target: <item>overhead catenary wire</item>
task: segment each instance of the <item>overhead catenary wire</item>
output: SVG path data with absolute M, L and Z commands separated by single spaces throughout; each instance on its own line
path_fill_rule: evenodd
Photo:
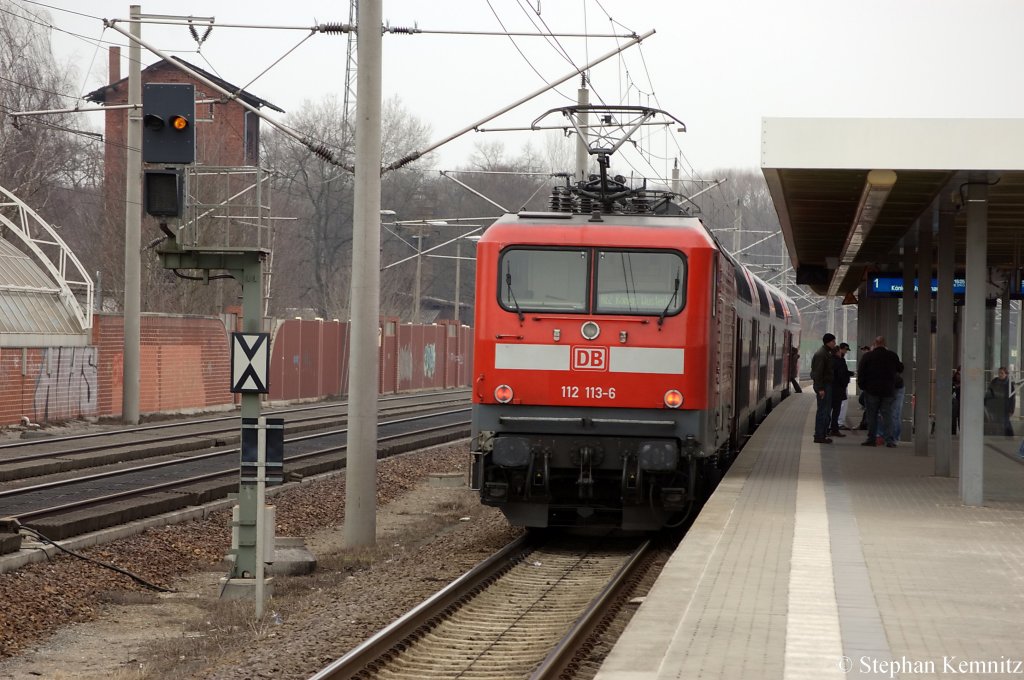
M 635 36 L 623 45 L 597 58 L 582 68 L 577 68 L 553 82 L 537 90 L 470 125 L 422 149 L 409 154 L 386 167 L 385 170 L 393 170 L 401 167 L 416 160 L 425 154 L 479 127 L 489 121 L 515 108 L 566 81 L 578 75 L 582 72 L 618 54 L 632 46 L 655 34 L 656 30 L 652 29 L 643 34 Z

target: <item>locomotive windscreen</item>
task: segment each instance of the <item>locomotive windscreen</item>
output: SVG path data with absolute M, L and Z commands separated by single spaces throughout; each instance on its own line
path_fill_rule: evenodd
M 499 299 L 503 307 L 511 311 L 535 311 L 582 312 L 587 309 L 588 253 L 582 249 L 536 249 L 510 248 L 503 253 L 500 266 Z
M 678 251 L 588 249 L 513 248 L 503 251 L 499 271 L 498 297 L 503 308 L 516 312 L 568 312 L 672 316 L 685 306 L 686 280 L 686 259 Z M 588 282 L 592 279 L 597 283 L 593 296 L 588 289 Z M 596 271 L 591 275 L 592 261 Z
M 597 276 L 596 313 L 646 314 L 675 314 L 683 308 L 685 295 L 685 263 L 682 256 L 677 252 L 619 251 L 602 250 L 597 253 Z

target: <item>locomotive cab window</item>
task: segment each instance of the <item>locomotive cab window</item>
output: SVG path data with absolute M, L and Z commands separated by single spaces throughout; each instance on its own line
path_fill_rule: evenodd
M 571 250 L 510 248 L 502 254 L 499 271 L 499 301 L 504 309 L 515 312 L 531 311 L 538 312 L 585 312 L 587 307 L 588 258 L 586 250 L 576 249 Z
M 681 311 L 684 305 L 686 289 L 686 263 L 681 253 L 670 251 L 623 251 L 599 250 L 596 254 L 596 313 L 631 314 L 671 316 Z

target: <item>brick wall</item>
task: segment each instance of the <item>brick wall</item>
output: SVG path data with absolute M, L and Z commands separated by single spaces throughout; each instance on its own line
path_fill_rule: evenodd
M 95 314 L 90 347 L 0 348 L 0 426 L 17 424 L 23 415 L 40 424 L 85 417 L 119 416 L 122 412 L 123 317 L 111 314 Z M 212 408 L 237 403 L 230 391 L 230 350 L 228 334 L 221 319 L 213 317 L 143 314 L 141 320 L 140 376 L 140 410 L 142 414 Z M 278 323 L 271 343 L 270 400 L 316 399 L 348 393 L 349 328 L 347 323 L 290 320 Z M 382 392 L 449 387 L 467 384 L 471 333 L 469 327 L 454 328 L 443 324 L 418 326 L 400 325 L 394 335 L 382 334 L 381 376 L 390 376 Z
M 32 405 L 35 388 L 35 377 L 39 371 L 42 350 L 1 347 L 0 352 L 0 425 L 18 423 L 22 416 L 32 417 Z
M 140 375 L 139 408 L 141 413 L 198 409 L 233 404 L 234 398 L 230 391 L 230 351 L 227 333 L 220 318 L 207 317 L 143 314 L 141 322 Z M 120 415 L 122 411 L 123 319 L 120 315 L 100 314 L 94 316 L 93 342 L 98 349 L 98 375 L 99 385 L 98 416 Z

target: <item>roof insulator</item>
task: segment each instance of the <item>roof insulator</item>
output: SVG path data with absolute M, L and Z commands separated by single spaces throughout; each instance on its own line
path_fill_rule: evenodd
M 346 24 L 338 22 L 333 22 L 331 23 L 325 23 L 317 26 L 317 31 L 323 33 L 347 33 L 355 29 L 351 24 Z

